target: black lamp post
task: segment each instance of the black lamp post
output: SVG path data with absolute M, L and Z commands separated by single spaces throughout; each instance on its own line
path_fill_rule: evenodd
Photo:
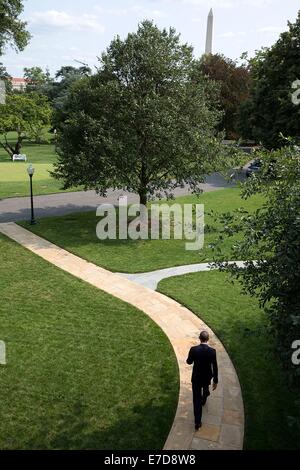
M 33 225 L 37 224 L 36 223 L 36 221 L 34 215 L 33 195 L 33 186 L 32 181 L 35 170 L 31 163 L 27 170 L 28 174 L 30 178 L 30 185 L 31 203 L 31 220 L 30 224 Z

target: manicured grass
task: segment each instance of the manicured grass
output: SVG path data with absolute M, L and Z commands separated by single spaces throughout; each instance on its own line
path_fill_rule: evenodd
M 230 284 L 226 274 L 217 272 L 199 273 L 169 279 L 161 282 L 158 288 L 161 292 L 175 299 L 189 308 L 210 326 L 222 341 L 235 365 L 241 383 L 246 415 L 246 421 L 245 448 L 260 450 L 300 449 L 300 430 L 289 428 L 288 423 L 288 416 L 298 416 L 293 403 L 299 396 L 288 387 L 288 381 L 275 353 L 276 345 L 267 329 L 267 321 L 264 313 L 259 308 L 256 300 L 241 294 L 239 284 Z
M 0 235 L 0 339 L 7 344 L 7 366 L 0 366 L 1 407 L 0 412 L 0 449 L 105 449 L 120 450 L 161 449 L 172 424 L 178 400 L 178 369 L 172 347 L 162 331 L 143 313 L 57 269 L 4 237 Z
M 56 161 L 57 157 L 55 151 L 55 147 L 53 143 L 53 135 L 47 132 L 47 142 L 42 144 L 36 144 L 28 140 L 24 139 L 22 145 L 21 153 L 26 154 L 29 162 L 36 164 L 40 163 L 44 163 L 52 164 Z M 0 163 L 5 162 L 11 162 L 8 153 L 0 146 Z M 17 138 L 16 132 L 10 132 L 7 136 L 8 142 L 13 146 L 15 145 Z M 5 142 L 4 136 L 0 134 L 0 138 L 1 142 Z
M 28 164 L 21 162 L 16 163 L 0 163 L 0 198 L 28 196 L 30 188 L 29 185 L 29 180 L 27 172 Z M 62 184 L 58 181 L 50 177 L 49 173 L 54 167 L 50 164 L 34 164 L 35 169 L 34 184 L 34 193 L 37 195 L 55 193 L 61 192 Z
M 55 151 L 55 147 L 52 143 L 38 145 L 27 141 L 23 141 L 22 154 L 26 154 L 28 159 L 27 163 L 21 162 L 11 162 L 7 153 L 0 146 L 0 198 L 28 196 L 29 190 L 29 186 L 27 170 L 29 163 L 33 163 L 35 168 L 34 185 L 34 191 L 36 195 L 64 192 L 62 189 L 62 183 L 56 180 L 50 176 L 49 172 L 53 170 L 53 165 L 57 158 Z M 15 134 L 10 132 L 8 141 L 15 142 Z
M 145 272 L 168 267 L 210 261 L 212 257 L 212 252 L 208 245 L 217 237 L 213 230 L 206 234 L 204 250 L 199 251 L 185 251 L 185 240 L 140 240 L 136 241 L 128 240 L 111 240 L 101 241 L 96 236 L 96 226 L 100 219 L 93 213 L 72 214 L 68 216 L 40 219 L 38 225 L 32 228 L 23 223 L 26 228 L 30 228 L 35 233 L 88 260 L 113 271 L 133 273 L 138 272 Z M 184 204 L 191 203 L 205 203 L 206 223 L 212 226 L 212 221 L 209 212 L 213 209 L 223 212 L 232 210 L 243 206 L 251 210 L 259 206 L 263 200 L 259 197 L 254 197 L 247 201 L 241 200 L 239 189 L 228 189 L 215 192 L 203 194 L 199 199 L 194 196 L 190 196 L 177 199 L 176 202 Z M 233 241 L 224 242 L 224 248 L 228 251 Z

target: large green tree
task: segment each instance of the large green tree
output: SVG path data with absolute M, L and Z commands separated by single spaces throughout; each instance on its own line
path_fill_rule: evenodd
M 30 38 L 30 34 L 26 30 L 26 23 L 19 18 L 23 11 L 23 1 L 17 0 L 0 0 L 0 56 L 3 55 L 4 49 L 7 44 L 13 47 L 17 50 L 23 50 L 27 44 Z
M 44 127 L 50 125 L 52 110 L 46 98 L 36 93 L 24 94 L 9 94 L 6 100 L 6 104 L 1 106 L 0 123 L 0 133 L 3 136 L 0 144 L 12 159 L 13 154 L 19 154 L 22 147 L 22 142 L 26 136 L 38 142 L 40 142 Z M 17 135 L 16 143 L 13 145 L 8 142 L 7 135 L 9 131 L 15 131 Z
M 300 149 L 291 145 L 278 150 L 270 152 L 266 151 L 260 155 L 263 165 L 261 171 L 246 182 L 243 188 L 243 197 L 248 198 L 255 194 L 260 194 L 264 196 L 263 206 L 253 213 L 240 210 L 232 214 L 224 214 L 221 218 L 223 229 L 219 240 L 223 245 L 223 240 L 238 234 L 238 241 L 234 242 L 230 258 L 248 261 L 244 269 L 236 265 L 229 266 L 225 263 L 226 268 L 243 283 L 245 290 L 253 296 L 257 297 L 268 315 L 278 350 L 281 354 L 290 377 L 294 377 L 300 387 L 300 368 L 293 365 L 292 360 L 293 349 L 291 344 L 300 339 Z
M 66 119 L 65 110 L 65 104 L 67 103 L 70 90 L 75 83 L 83 78 L 91 75 L 91 69 L 87 66 L 76 67 L 70 66 L 62 66 L 57 72 L 54 79 L 52 81 L 48 81 L 42 88 L 42 92 L 46 94 L 50 100 L 54 109 L 53 122 L 53 127 L 59 129 L 62 123 Z
M 220 104 L 224 114 L 223 118 L 220 124 L 220 129 L 225 129 L 227 139 L 236 139 L 240 137 L 238 130 L 238 117 L 241 104 L 249 98 L 251 78 L 248 65 L 244 63 L 239 65 L 237 62 L 220 54 L 209 54 L 202 57 L 199 63 L 199 68 L 202 73 L 220 85 Z
M 30 92 L 33 91 L 37 91 L 38 93 L 42 93 L 45 86 L 52 81 L 51 79 L 50 72 L 46 69 L 45 73 L 41 67 L 31 67 L 29 68 L 24 68 L 24 78 L 27 80 L 26 91 Z
M 244 138 L 251 137 L 264 144 L 269 149 L 278 148 L 285 143 L 281 135 L 282 134 L 286 137 L 300 137 L 300 105 L 293 104 L 292 95 L 296 90 L 291 86 L 300 79 L 300 11 L 295 23 L 288 23 L 289 30 L 281 34 L 279 40 L 270 48 L 265 48 L 257 53 L 256 57 L 250 60 L 252 83 L 250 99 L 242 105 L 239 128 Z
M 139 194 L 141 202 L 145 204 L 149 196 L 171 193 L 174 187 L 187 183 L 197 192 L 203 176 L 223 163 L 218 142 L 215 138 L 215 127 L 218 123 L 219 114 L 211 105 L 209 100 L 214 84 L 207 79 L 199 77 L 195 80 L 196 65 L 191 47 L 180 43 L 180 38 L 173 29 L 160 31 L 152 22 L 146 21 L 139 26 L 137 33 L 130 34 L 123 42 L 118 36 L 102 56 L 97 74 L 79 81 L 69 96 L 65 110 L 67 117 L 63 125 L 60 141 L 59 161 L 56 167 L 55 176 L 64 180 L 66 187 L 80 184 L 105 194 L 108 188 L 122 188 Z

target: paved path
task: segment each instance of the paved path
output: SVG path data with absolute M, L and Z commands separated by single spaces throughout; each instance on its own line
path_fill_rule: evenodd
M 63 215 L 77 212 L 94 211 L 102 203 L 106 203 L 117 204 L 120 194 L 128 195 L 129 202 L 134 203 L 138 202 L 138 196 L 125 193 L 121 191 L 108 191 L 107 198 L 100 197 L 93 191 L 84 192 L 62 193 L 43 196 L 36 196 L 34 199 L 35 210 L 37 218 Z M 21 198 L 11 198 L 0 200 L 0 223 L 17 221 L 30 219 L 30 202 L 28 197 Z M 201 186 L 205 192 L 213 191 L 236 186 L 232 183 L 228 183 L 221 175 L 215 174 L 207 178 L 207 182 Z M 177 197 L 189 194 L 188 187 L 178 188 L 174 191 L 174 195 Z
M 142 311 L 158 324 L 168 337 L 172 345 L 177 358 L 180 375 L 180 389 L 178 407 L 175 419 L 164 449 L 169 450 L 208 450 L 212 449 L 229 450 L 238 450 L 243 448 L 244 424 L 244 410 L 240 384 L 234 367 L 224 347 L 208 326 L 203 323 L 196 315 L 173 300 L 116 274 L 109 272 L 72 254 L 12 223 L 0 224 L 0 232 L 6 235 L 32 252 L 61 269 L 94 286 L 134 306 Z M 194 430 L 191 384 L 191 367 L 186 365 L 186 358 L 190 347 L 198 343 L 197 337 L 201 328 L 209 331 L 211 335 L 211 345 L 217 349 L 220 372 L 220 382 L 217 391 L 213 393 L 204 409 L 203 426 L 196 434 Z
M 119 273 L 119 275 L 124 277 L 130 280 L 143 286 L 153 290 L 157 290 L 158 284 L 164 279 L 187 274 L 191 273 L 202 272 L 207 272 L 212 270 L 211 263 L 203 263 L 201 264 L 195 264 L 176 267 L 170 268 L 139 274 L 129 274 Z M 246 263 L 242 262 L 232 262 L 228 264 L 236 264 L 240 267 L 244 267 Z

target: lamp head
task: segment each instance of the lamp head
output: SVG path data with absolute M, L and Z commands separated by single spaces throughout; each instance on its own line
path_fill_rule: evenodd
M 33 176 L 35 172 L 35 170 L 33 166 L 32 165 L 31 163 L 27 169 L 28 174 L 29 176 Z

